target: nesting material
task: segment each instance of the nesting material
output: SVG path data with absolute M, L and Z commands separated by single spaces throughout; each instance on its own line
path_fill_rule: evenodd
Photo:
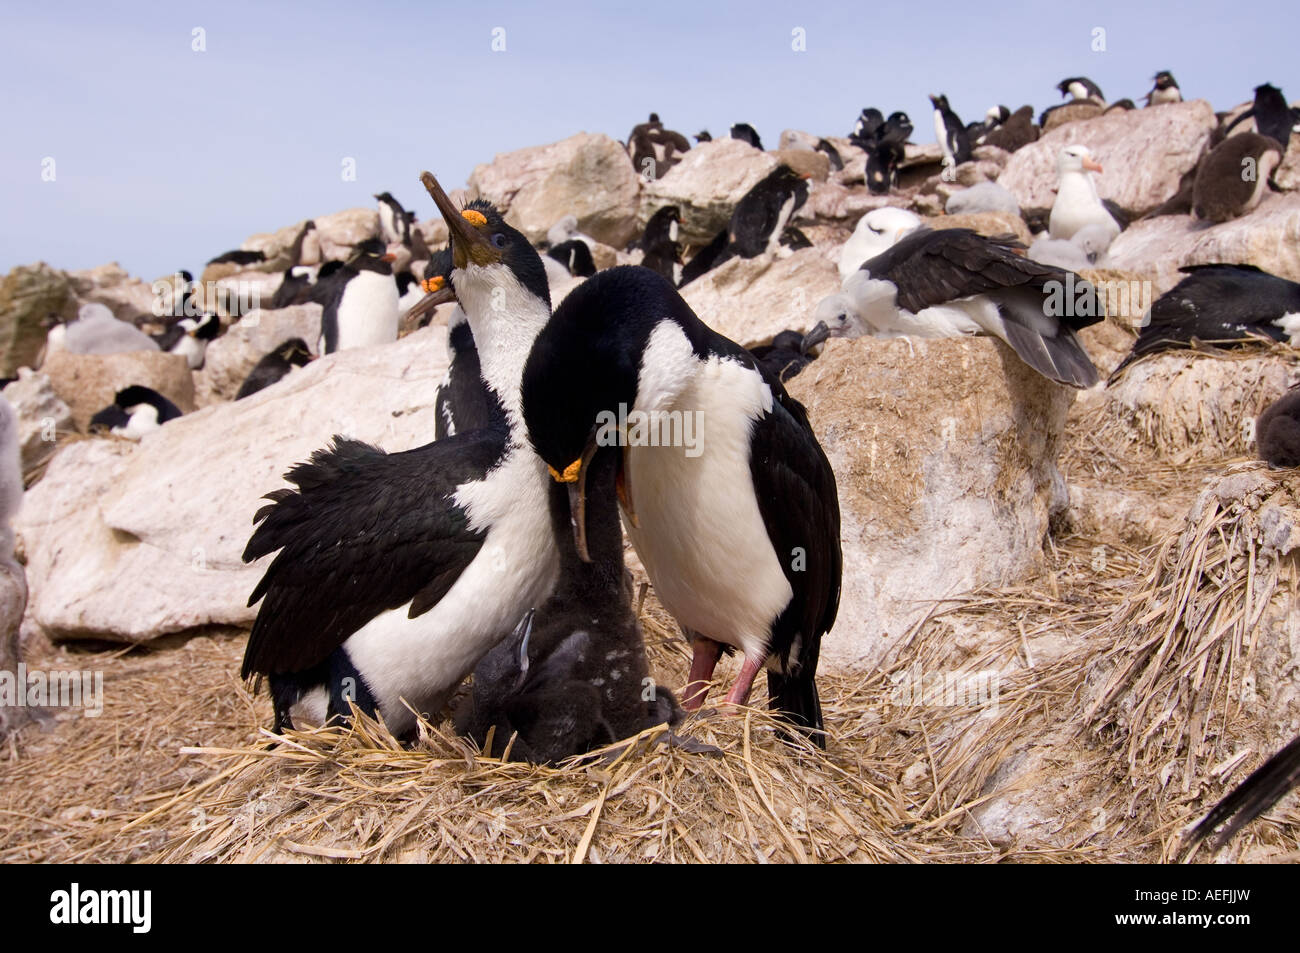
M 1111 446 L 1140 444 L 1163 460 L 1178 464 L 1254 456 L 1254 421 L 1262 410 L 1283 395 L 1300 374 L 1300 352 L 1284 344 L 1200 353 L 1188 350 L 1167 352 L 1129 365 L 1078 423 Z
M 1297 598 L 1300 558 L 1300 477 L 1272 475 L 1258 466 L 1216 480 L 1200 494 L 1179 534 L 1170 537 L 1155 553 L 1142 586 L 1095 634 L 1113 647 L 1092 662 L 1085 715 L 1089 725 L 1108 745 L 1129 783 L 1113 803 L 1122 811 L 1148 813 L 1152 832 L 1161 839 L 1161 861 L 1178 855 L 1187 816 L 1198 816 L 1293 736 L 1300 721 L 1300 651 L 1300 603 Z M 1268 816 L 1290 817 L 1289 828 L 1275 821 L 1254 825 L 1233 849 L 1243 851 L 1254 841 L 1295 845 L 1297 812 L 1282 805 Z

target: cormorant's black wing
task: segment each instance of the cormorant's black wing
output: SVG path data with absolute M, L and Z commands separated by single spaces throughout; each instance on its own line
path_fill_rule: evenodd
M 765 425 L 753 428 L 750 467 L 758 504 L 769 537 L 794 595 L 773 627 L 771 653 L 788 659 L 784 672 L 768 671 L 770 706 L 788 714 L 794 722 L 819 732 L 824 726 L 815 681 L 821 638 L 835 623 L 841 590 L 842 562 L 839 503 L 834 473 L 810 425 L 803 405 L 789 396 L 773 375 L 763 372 L 774 397 L 773 410 Z M 820 735 L 813 735 L 813 741 L 825 745 Z
M 479 552 L 485 533 L 470 529 L 466 512 L 451 499 L 459 485 L 482 477 L 503 454 L 507 437 L 503 427 L 462 433 L 406 452 L 388 453 L 358 441 L 336 436 L 331 447 L 314 452 L 309 462 L 295 466 L 285 477 L 298 488 L 277 490 L 266 497 L 273 501 L 255 514 L 257 526 L 242 556 L 246 562 L 279 550 L 250 597 L 249 606 L 263 598 L 245 653 L 243 675 L 299 672 L 320 663 L 356 631 L 380 613 L 411 603 L 412 618 L 435 606 Z
M 1223 343 L 1238 340 L 1244 343 L 1262 338 L 1283 339 L 1286 334 L 1271 322 L 1286 314 L 1300 312 L 1300 284 L 1268 273 L 1254 266 L 1216 263 L 1181 267 L 1187 276 L 1152 304 L 1146 325 L 1141 329 L 1130 353 L 1116 369 L 1112 378 L 1139 357 L 1167 350 L 1189 346 L 1194 340 Z

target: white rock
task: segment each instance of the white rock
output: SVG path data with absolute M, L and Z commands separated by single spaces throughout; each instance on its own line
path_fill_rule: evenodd
M 711 270 L 682 289 L 682 296 L 701 319 L 716 331 L 743 345 L 769 341 L 778 332 L 788 329 L 806 331 L 812 326 L 811 313 L 820 298 L 839 289 L 840 280 L 836 267 L 817 248 L 803 248 L 784 258 L 764 256 L 748 259 L 734 258 Z
M 1013 153 L 997 182 L 1015 194 L 1026 214 L 1039 214 L 1051 208 L 1054 198 L 1057 157 L 1063 147 L 1077 142 L 1088 146 L 1105 171 L 1097 177 L 1097 190 L 1102 197 L 1112 199 L 1130 215 L 1145 214 L 1176 193 L 1183 175 L 1196 166 L 1217 123 L 1211 106 L 1202 99 L 1154 109 L 1117 110 L 1087 121 L 1066 123 Z
M 469 195 L 490 200 L 513 226 L 525 234 L 531 242 L 540 243 L 550 227 L 567 214 L 575 215 L 579 229 L 606 244 L 622 248 L 638 233 L 636 219 L 641 183 L 623 146 L 606 135 L 580 133 L 559 142 L 497 155 L 491 163 L 477 166 L 469 176 Z
M 682 242 L 693 245 L 705 245 L 728 225 L 734 208 L 748 191 L 776 167 L 777 161 L 769 154 L 755 149 L 740 140 L 728 138 L 702 143 L 692 149 L 661 179 L 646 183 L 639 227 L 643 229 L 653 212 L 666 205 L 677 205 L 681 214 L 680 233 Z
M 446 369 L 445 330 L 428 327 L 393 344 L 332 354 L 245 400 L 212 406 L 171 422 L 137 444 L 105 439 L 78 441 L 64 446 L 51 462 L 44 479 L 31 490 L 16 527 L 27 552 L 32 618 L 55 639 L 95 638 L 134 642 L 208 625 L 249 625 L 256 612 L 244 605 L 264 566 L 245 566 L 240 558 L 263 494 L 283 486 L 282 473 L 342 432 L 396 451 L 428 443 L 434 432 L 434 394 Z
M 222 400 L 232 400 L 245 379 L 257 362 L 287 340 L 300 337 L 314 354 L 321 331 L 322 308 L 319 304 L 309 303 L 276 310 L 256 310 L 232 324 L 225 333 L 208 345 L 203 369 L 194 375 L 196 404 L 201 407 Z
M 350 256 L 355 245 L 379 234 L 379 219 L 377 210 L 373 208 L 354 208 L 314 218 L 322 257 L 326 260 L 345 260 Z
M 4 388 L 4 396 L 12 406 L 17 415 L 18 442 L 24 471 L 29 471 L 46 460 L 56 450 L 56 436 L 75 430 L 71 409 L 55 392 L 47 375 L 24 367 L 18 369 L 18 378 Z
M 844 564 L 843 588 L 836 626 L 822 641 L 822 665 L 829 670 L 870 670 L 938 600 L 986 585 L 1005 586 L 1041 570 L 1049 514 L 1065 506 L 1065 491 L 1055 461 L 1072 392 L 1037 375 L 999 341 L 988 338 L 889 340 L 831 340 L 822 355 L 789 384 L 790 393 L 803 403 L 836 474 L 841 508 Z
M 1158 294 L 1167 291 L 1182 278 L 1177 269 L 1185 265 L 1214 263 L 1249 264 L 1293 281 L 1300 281 L 1300 192 L 1281 195 L 1269 193 L 1256 209 L 1246 216 L 1208 227 L 1195 223 L 1186 215 L 1163 216 L 1134 223 L 1116 238 L 1109 250 L 1111 268 L 1151 274 Z M 1144 111 L 1163 112 L 1169 107 Z

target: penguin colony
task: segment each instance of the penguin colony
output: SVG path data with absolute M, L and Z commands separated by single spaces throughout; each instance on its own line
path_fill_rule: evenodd
M 821 642 L 834 628 L 841 591 L 840 515 L 835 477 L 803 409 L 783 388 L 832 336 L 929 337 L 981 334 L 999 337 L 1034 371 L 1064 387 L 1091 388 L 1100 378 L 1076 333 L 1103 313 L 1054 316 L 1043 306 L 1049 287 L 1100 263 L 1128 221 L 1097 189 L 1102 167 L 1086 145 L 1075 143 L 1057 155 L 1057 198 L 1033 246 L 964 229 L 935 230 L 907 210 L 882 207 L 864 214 L 840 254 L 841 291 L 816 303 L 809 328 L 788 330 L 748 350 L 704 325 L 677 290 L 733 258 L 778 257 L 812 244 L 795 223 L 810 194 L 807 178 L 780 164 L 739 199 L 726 227 L 700 248 L 683 246 L 676 206 L 657 209 L 631 248 L 641 264 L 597 269 L 595 243 L 572 214 L 554 224 L 540 252 L 487 201 L 456 205 L 431 174 L 420 177 L 450 235 L 447 247 L 431 251 L 414 216 L 389 191 L 376 194 L 380 234 L 360 242 L 341 260 L 323 261 L 313 221 L 305 222 L 290 249 L 272 307 L 314 302 L 323 306 L 320 340 L 287 339 L 257 362 L 235 399 L 257 394 L 322 354 L 389 343 L 447 303 L 448 372 L 438 391 L 433 442 L 396 454 L 340 436 L 292 469 L 256 515 L 244 559 L 271 557 L 248 602 L 258 609 L 241 674 L 267 677 L 277 729 L 349 717 L 354 706 L 409 736 L 419 715 L 435 716 L 472 672 L 472 685 L 455 710 L 455 726 L 489 754 L 552 764 L 703 712 L 722 654 L 738 654 L 738 671 L 719 708 L 746 706 L 759 674 L 793 744 L 828 742 L 815 680 Z M 1185 278 L 1159 300 L 1116 376 L 1138 359 L 1172 348 L 1300 339 L 1300 285 L 1244 264 L 1184 267 Z M 1300 118 L 1274 86 L 1264 84 L 1190 177 L 1181 213 L 1218 223 L 1247 213 L 1262 200 Z M 1063 102 L 1033 122 L 1033 109 L 993 105 L 978 122 L 963 123 L 943 93 L 929 97 L 944 166 L 954 170 L 986 143 L 1012 151 L 1036 139 L 1053 117 L 1135 107 L 1129 99 L 1110 104 L 1091 79 L 1071 76 L 1057 84 Z M 215 312 L 180 318 L 152 336 L 116 319 L 103 305 L 86 305 L 75 322 L 50 328 L 48 348 L 91 354 L 150 348 L 183 355 L 195 370 L 225 327 Z M 624 534 L 689 642 L 693 660 L 682 684 L 664 687 L 651 680 L 624 558 Z M 1300 782 L 1298 738 L 1214 809 L 1193 834 L 1223 842 Z M 907 113 L 867 107 L 845 139 L 859 150 L 867 189 L 882 196 L 897 188 L 914 127 Z M 182 413 L 165 395 L 133 384 L 91 419 L 92 431 L 138 441 Z M 1259 455 L 1273 467 L 1300 467 L 1300 391 L 1292 391 L 1258 417 Z M 650 177 L 668 174 L 692 145 L 652 113 L 627 138 L 629 158 Z M 700 414 L 706 451 L 635 440 L 627 425 L 610 428 L 621 408 L 653 420 Z M 1011 193 L 989 182 L 958 195 L 948 211 L 1020 212 Z M 1144 99 L 1148 109 L 1183 99 L 1172 73 L 1160 71 Z M 235 249 L 208 265 L 265 265 L 264 251 Z M 842 147 L 823 137 L 816 145 L 837 172 L 847 166 Z M 192 275 L 176 273 L 177 315 L 195 295 Z M 562 278 L 585 279 L 552 311 L 551 285 Z M 729 137 L 763 149 L 752 125 L 735 123 Z M 1246 159 L 1260 170 L 1248 183 L 1238 173 Z

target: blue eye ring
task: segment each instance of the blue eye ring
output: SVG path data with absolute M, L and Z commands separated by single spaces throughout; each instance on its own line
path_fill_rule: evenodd
M 502 233 L 494 233 L 491 237 L 490 241 L 493 246 L 498 249 L 503 249 L 507 243 L 506 236 Z

